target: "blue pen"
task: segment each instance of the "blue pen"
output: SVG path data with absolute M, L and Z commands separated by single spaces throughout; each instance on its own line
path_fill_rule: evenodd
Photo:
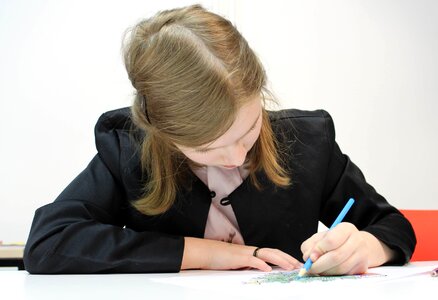
M 351 207 L 354 203 L 354 199 L 352 198 L 351 197 L 329 229 L 330 230 L 332 229 L 340 223 L 348 212 Z M 298 276 L 301 277 L 310 269 L 313 263 L 309 257 L 299 272 Z

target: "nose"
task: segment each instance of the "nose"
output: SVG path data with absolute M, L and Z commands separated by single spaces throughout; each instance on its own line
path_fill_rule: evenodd
M 229 146 L 226 153 L 224 157 L 224 164 L 227 165 L 232 165 L 239 166 L 243 165 L 244 162 L 246 157 L 247 151 L 243 144 L 244 143 L 236 143 L 236 144 Z

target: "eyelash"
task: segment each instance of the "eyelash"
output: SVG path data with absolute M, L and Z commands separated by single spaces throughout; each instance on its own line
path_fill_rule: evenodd
M 195 152 L 200 153 L 206 153 L 210 151 L 209 149 L 196 149 Z

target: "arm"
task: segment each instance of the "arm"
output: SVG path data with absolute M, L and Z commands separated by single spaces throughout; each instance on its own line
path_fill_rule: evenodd
M 130 134 L 129 108 L 104 114 L 96 124 L 95 134 L 98 153 L 83 172 L 63 191 L 53 203 L 43 206 L 36 211 L 24 254 L 25 267 L 31 273 L 105 273 L 116 272 L 120 273 L 151 272 L 176 272 L 180 270 L 184 244 L 183 237 L 148 231 L 139 232 L 125 227 L 130 206 L 123 175 L 139 164 L 138 159 L 131 160 L 132 164 L 127 165 L 127 161 L 134 157 Z
M 258 252 L 258 258 L 252 256 L 255 246 L 233 245 L 217 241 L 170 235 L 158 232 L 139 232 L 125 227 L 128 205 L 123 174 L 137 166 L 138 162 L 125 167 L 126 160 L 133 157 L 133 153 L 122 152 L 129 148 L 127 143 L 129 139 L 123 130 L 113 129 L 114 124 L 124 124 L 127 120 L 116 115 L 108 119 L 104 115 L 99 121 L 96 127 L 96 141 L 98 153 L 88 166 L 61 194 L 54 202 L 40 208 L 36 211 L 30 234 L 26 246 L 24 260 L 26 269 L 31 273 L 96 273 L 177 272 L 181 269 L 195 268 L 210 269 L 235 269 L 243 267 L 252 267 L 266 270 L 271 268 L 264 262 L 270 262 L 289 269 L 299 263 L 292 257 L 278 250 L 264 248 Z
M 266 271 L 272 270 L 266 261 L 286 269 L 300 268 L 300 262 L 285 253 L 275 249 L 263 248 L 258 253 L 258 257 L 253 256 L 255 247 L 189 237 L 184 238 L 153 232 L 136 232 L 124 227 L 119 215 L 122 209 L 123 197 L 121 191 L 110 172 L 97 155 L 90 164 L 66 189 L 55 202 L 37 210 L 26 247 L 24 259 L 26 268 L 30 273 L 98 273 L 177 272 L 181 269 L 237 269 L 250 267 Z
M 123 192 L 108 169 L 99 156 L 96 156 L 89 165 L 63 192 L 54 202 L 40 208 L 36 211 L 30 234 L 26 246 L 24 257 L 25 268 L 31 273 L 106 273 L 115 272 L 119 273 L 132 272 L 179 272 L 184 245 L 184 238 L 151 232 L 136 232 L 127 228 L 123 228 L 124 224 L 121 215 L 123 207 Z
M 271 271 L 272 269 L 267 263 L 275 264 L 286 270 L 291 270 L 301 267 L 301 263 L 291 256 L 277 249 L 265 248 L 260 248 L 257 253 L 257 257 L 252 256 L 256 247 L 229 243 L 214 240 L 186 237 L 182 262 L 181 269 L 220 269 L 224 270 L 231 269 L 238 269 L 250 267 L 264 271 Z
M 328 113 L 323 113 L 325 118 L 326 135 L 327 141 L 331 150 L 320 214 L 322 220 L 326 225 L 331 223 L 348 197 L 356 198 L 356 203 L 346 217 L 344 222 L 329 232 L 316 234 L 302 244 L 302 249 L 305 260 L 310 254 L 311 259 L 316 261 L 312 267 L 311 272 L 329 274 L 356 273 L 363 272 L 369 267 L 387 263 L 400 264 L 406 263 L 412 255 L 415 245 L 415 235 L 411 225 L 397 209 L 392 206 L 368 184 L 359 168 L 345 155 L 341 152 L 335 141 L 333 123 Z

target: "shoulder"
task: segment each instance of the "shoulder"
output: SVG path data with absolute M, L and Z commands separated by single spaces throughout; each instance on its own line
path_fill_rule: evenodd
M 318 110 L 310 111 L 294 109 L 284 109 L 286 110 L 272 111 L 269 112 L 269 116 L 274 133 L 279 134 L 279 133 L 293 136 L 299 138 L 322 136 L 324 136 L 329 140 L 335 140 L 335 130 L 332 118 L 328 112 L 324 110 Z
M 105 131 L 121 129 L 128 129 L 132 126 L 131 115 L 131 111 L 130 107 L 126 107 L 118 109 L 109 111 L 102 114 L 99 118 L 96 124 L 96 131 Z
M 287 169 L 291 172 L 293 183 L 297 184 L 304 189 L 314 190 L 321 189 L 321 184 L 325 182 L 325 177 L 328 171 L 328 167 L 335 149 L 336 149 L 335 134 L 332 118 L 326 111 L 322 110 L 308 111 L 292 109 L 270 112 L 271 126 L 274 134 L 277 147 Z
M 95 126 L 95 141 L 98 154 L 108 167 L 112 170 L 117 170 L 127 164 L 129 165 L 132 161 L 136 163 L 138 158 L 137 156 L 142 138 L 142 132 L 132 123 L 132 116 L 130 107 L 126 107 L 103 113 L 99 118 Z
M 112 151 L 121 146 L 120 144 L 122 136 L 129 136 L 130 132 L 134 131 L 134 127 L 132 121 L 131 115 L 131 111 L 129 107 L 118 109 L 106 112 L 101 115 L 98 120 L 95 126 L 95 140 L 97 149 L 99 153 L 103 151 L 103 152 Z

